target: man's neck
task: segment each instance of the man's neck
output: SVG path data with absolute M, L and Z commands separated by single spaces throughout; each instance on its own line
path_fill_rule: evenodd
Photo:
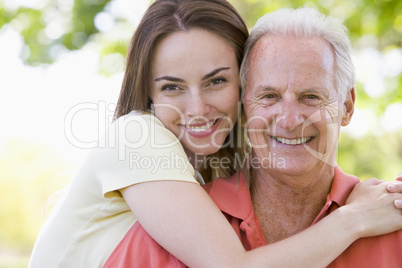
M 313 173 L 316 175 L 307 174 L 300 176 L 292 176 L 280 174 L 271 175 L 264 170 L 258 170 L 253 172 L 251 182 L 251 193 L 253 206 L 260 223 L 266 239 L 269 244 L 284 239 L 297 233 L 309 227 L 321 210 L 325 203 L 327 194 L 329 193 L 332 182 L 334 171 L 332 166 Z

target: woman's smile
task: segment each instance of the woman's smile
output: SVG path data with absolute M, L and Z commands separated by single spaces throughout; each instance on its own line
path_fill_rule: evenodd
M 206 136 L 211 134 L 216 130 L 219 123 L 219 118 L 211 120 L 210 120 L 206 123 L 207 122 L 200 123 L 184 124 L 182 125 L 185 131 L 191 135 L 197 136 L 204 135 Z

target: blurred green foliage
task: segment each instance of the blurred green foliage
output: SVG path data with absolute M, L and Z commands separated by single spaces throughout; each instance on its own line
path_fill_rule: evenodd
M 1 198 L 0 213 L 0 267 L 13 267 L 21 261 L 25 260 L 25 265 L 18 265 L 18 267 L 26 267 L 28 258 L 39 230 L 43 224 L 45 219 L 54 203 L 50 197 L 57 200 L 57 191 L 64 189 L 72 175 L 66 172 L 71 171 L 65 161 L 58 155 L 50 149 L 25 140 L 17 139 L 9 141 L 6 145 L 5 149 L 0 156 L 0 194 Z M 11 258 L 17 251 L 19 254 L 15 259 Z
M 95 43 L 102 60 L 109 55 L 125 55 L 131 34 L 136 28 L 123 17 L 113 17 L 115 24 L 126 28 L 126 34 L 111 35 L 96 28 L 95 19 L 100 12 L 109 12 L 112 0 L 45 0 L 45 5 L 39 9 L 21 6 L 14 8 L 7 6 L 5 1 L 0 0 L 0 28 L 10 24 L 24 39 L 25 47 L 22 51 L 21 58 L 27 64 L 34 66 L 42 64 L 52 64 L 63 51 L 82 49 L 88 43 Z M 5 156 L 0 156 L 0 195 L 6 202 L 0 208 L 0 253 L 6 249 L 14 249 L 29 253 L 43 220 L 42 210 L 48 197 L 62 186 L 67 180 L 58 174 L 67 170 L 62 161 L 46 149 L 21 141 L 15 141 L 10 143 Z M 244 18 L 250 29 L 259 17 L 266 13 L 282 7 L 295 7 L 308 6 L 315 7 L 325 14 L 336 17 L 343 21 L 350 31 L 350 36 L 353 46 L 357 51 L 370 47 L 376 50 L 382 55 L 393 49 L 402 47 L 402 2 L 397 0 L 263 0 L 230 0 Z M 370 133 L 358 139 L 342 133 L 337 157 L 340 165 L 346 172 L 357 175 L 364 180 L 373 176 L 383 179 L 393 180 L 396 173 L 402 171 L 402 130 L 377 135 Z M 402 72 L 398 74 L 385 77 L 385 91 L 373 100 L 366 91 L 363 84 L 357 83 L 356 88 L 358 96 L 357 107 L 373 110 L 379 117 L 390 103 L 402 102 Z M 118 68 L 110 68 L 100 72 L 107 75 L 114 71 L 119 72 Z
M 358 139 L 342 134 L 340 138 L 338 150 L 337 161 L 340 167 L 349 174 L 357 175 L 362 181 L 374 177 L 386 180 L 394 180 L 397 173 L 402 172 L 402 131 L 397 132 L 393 132 L 380 135 L 368 134 Z
M 26 63 L 34 66 L 45 63 L 49 64 L 55 61 L 60 51 L 80 49 L 86 44 L 91 41 L 100 45 L 100 54 L 102 58 L 110 54 L 117 53 L 125 57 L 130 36 L 126 35 L 111 39 L 109 34 L 98 31 L 94 22 L 97 15 L 101 12 L 106 12 L 110 11 L 111 0 L 73 0 L 69 1 L 47 0 L 46 5 L 39 10 L 34 8 L 20 7 L 12 10 L 0 2 L 0 27 L 9 23 L 22 34 L 26 46 L 22 53 L 22 57 Z M 254 25 L 257 19 L 267 12 L 283 7 L 290 7 L 295 8 L 303 6 L 315 7 L 325 14 L 336 17 L 343 21 L 350 31 L 350 37 L 354 47 L 360 49 L 370 46 L 384 53 L 391 49 L 402 47 L 402 2 L 395 0 L 317 0 L 313 1 L 307 0 L 229 0 L 237 8 L 250 28 Z M 402 72 L 395 77 L 387 78 L 387 89 L 383 95 L 374 102 L 365 93 L 363 88 L 358 84 L 357 89 L 359 96 L 359 105 L 370 106 L 380 115 L 389 103 L 402 101 Z M 127 23 L 127 19 L 114 16 L 114 21 L 118 24 Z M 112 72 L 120 71 L 120 69 L 112 68 L 101 73 L 108 75 Z M 133 31 L 136 25 L 130 25 Z

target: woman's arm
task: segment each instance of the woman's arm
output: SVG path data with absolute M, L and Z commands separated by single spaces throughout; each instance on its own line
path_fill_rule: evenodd
M 236 235 L 225 218 L 204 190 L 198 185 L 186 182 L 159 181 L 140 184 L 128 187 L 121 191 L 128 204 L 146 231 L 163 247 L 187 265 L 193 267 L 285 267 L 289 266 L 308 267 L 313 263 L 318 267 L 323 267 L 329 264 L 353 242 L 360 237 L 372 236 L 391 232 L 402 228 L 402 213 L 393 206 L 394 199 L 402 198 L 401 194 L 386 194 L 386 184 L 374 185 L 372 181 L 359 184 L 351 195 L 349 204 L 340 208 L 313 226 L 298 234 L 282 241 L 254 250 L 246 252 Z M 401 184 L 392 183 L 397 185 L 396 191 L 402 192 Z

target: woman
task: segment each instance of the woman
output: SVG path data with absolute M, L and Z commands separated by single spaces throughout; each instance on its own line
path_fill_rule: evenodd
M 236 146 L 236 121 L 239 112 L 237 106 L 239 98 L 238 74 L 244 44 L 248 35 L 246 26 L 235 10 L 225 1 L 156 1 L 148 10 L 131 41 L 122 91 L 118 102 L 116 126 L 108 135 L 114 135 L 117 128 L 118 136 L 115 146 L 96 150 L 73 181 L 66 196 L 52 212 L 38 238 L 31 261 L 31 267 L 88 267 L 101 266 L 137 218 L 155 239 L 189 266 L 211 267 L 216 266 L 270 264 L 271 247 L 254 252 L 246 253 L 225 218 L 193 178 L 194 173 L 192 168 L 181 161 L 187 157 L 206 182 L 216 176 L 204 162 L 207 155 L 222 154 L 219 159 L 230 156 L 228 169 L 216 169 L 220 174 L 233 175 Z M 333 245 L 338 253 L 357 238 L 356 232 L 345 230 L 345 236 Z M 364 210 L 366 205 L 355 201 L 352 207 Z M 297 237 L 294 241 L 303 249 L 302 243 L 307 237 Z M 358 220 L 368 229 L 379 223 L 365 225 L 365 219 Z M 328 224 L 340 224 L 341 218 L 332 217 L 334 222 Z M 306 249 L 304 254 L 315 254 L 314 250 Z M 153 109 L 155 116 L 146 113 Z M 384 207 L 381 211 L 393 209 Z M 332 258 L 323 255 L 323 259 Z

